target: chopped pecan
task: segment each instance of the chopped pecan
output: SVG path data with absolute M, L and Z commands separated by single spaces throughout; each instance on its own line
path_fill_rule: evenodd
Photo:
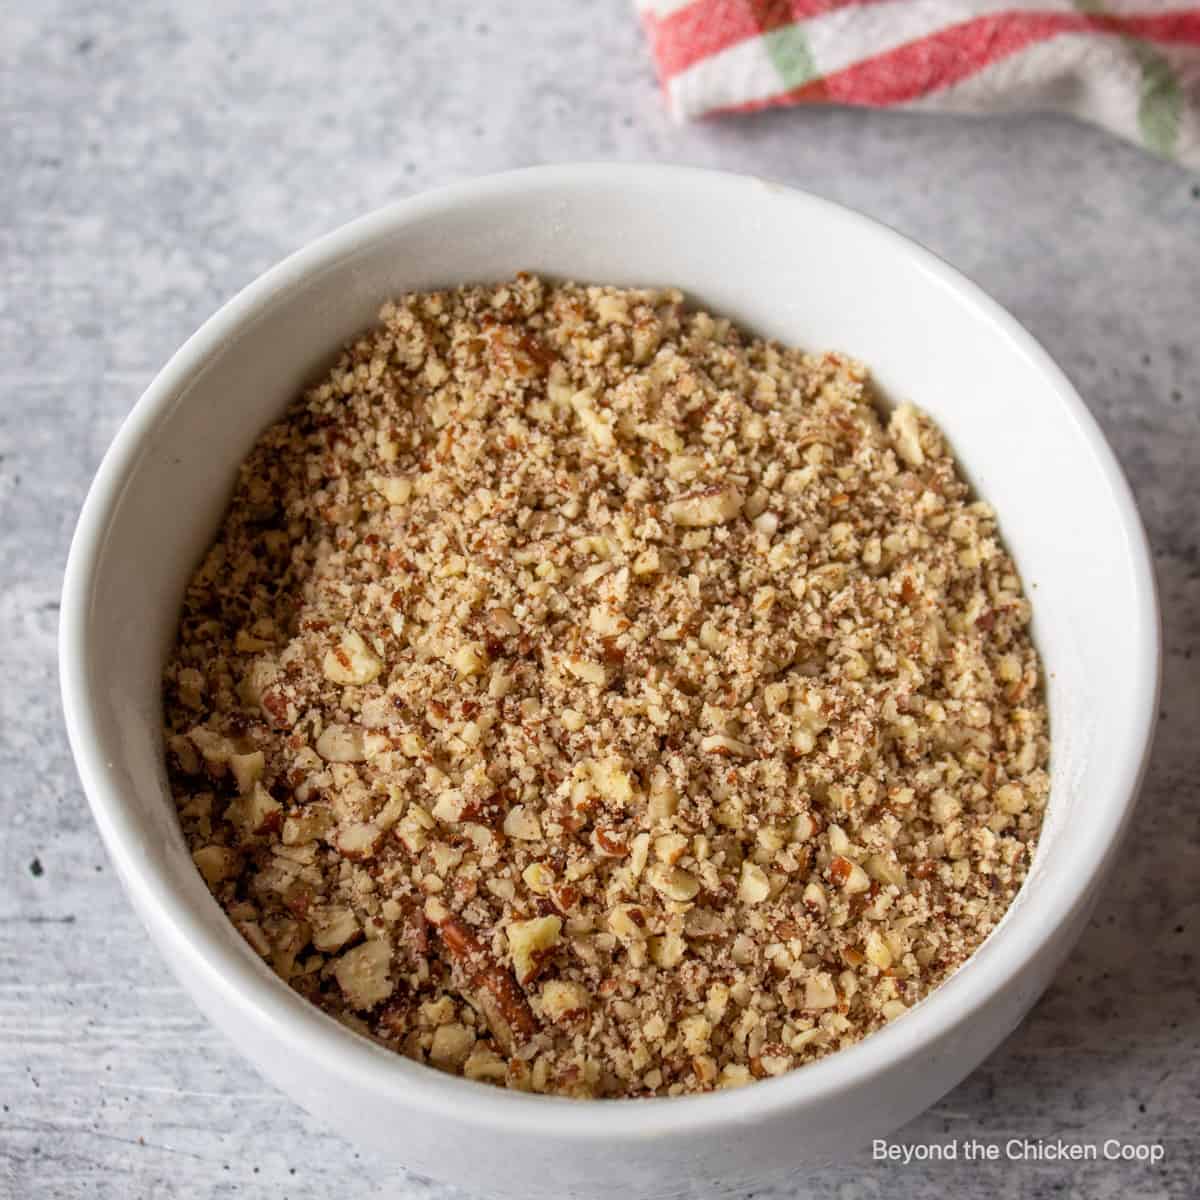
M 462 921 L 439 906 L 425 912 L 447 952 L 462 971 L 472 989 L 486 989 L 510 1031 L 524 1038 L 532 1036 L 536 1029 L 536 1021 L 527 1000 L 510 971 L 505 970 Z

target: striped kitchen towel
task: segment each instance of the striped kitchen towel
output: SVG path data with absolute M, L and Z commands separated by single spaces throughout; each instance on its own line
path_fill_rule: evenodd
M 1200 169 L 1200 3 L 1177 0 L 789 0 L 637 0 L 669 107 L 679 119 L 790 104 L 819 103 L 979 112 L 1049 109 L 1068 112 L 1102 125 L 1166 157 Z

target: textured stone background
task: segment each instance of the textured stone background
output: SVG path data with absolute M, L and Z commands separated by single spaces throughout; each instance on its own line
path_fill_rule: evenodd
M 319 5 L 14 1 L 0 17 L 0 673 L 0 1195 L 15 1197 L 439 1197 L 454 1193 L 353 1151 L 257 1078 L 201 1019 L 150 949 L 105 862 L 64 743 L 55 678 L 56 609 L 67 540 L 90 478 L 115 429 L 155 370 L 217 305 L 287 252 L 363 211 L 428 186 L 510 166 L 568 159 L 680 161 L 771 175 L 865 210 L 928 244 L 976 279 L 1040 337 L 1080 387 L 1131 476 L 1155 547 L 1166 625 L 1166 681 L 1158 744 L 1135 830 L 1089 932 L 1031 1018 L 984 1067 L 899 1136 L 913 1142 L 968 1135 L 1162 1140 L 1168 1152 L 1162 1168 L 1034 1165 L 903 1167 L 856 1163 L 806 1176 L 770 1196 L 1187 1196 L 1200 1164 L 1200 1007 L 1196 982 L 1200 868 L 1197 645 L 1200 635 L 1200 179 L 1061 118 L 985 120 L 808 110 L 675 128 L 665 119 L 627 0 L 500 6 L 464 3 Z

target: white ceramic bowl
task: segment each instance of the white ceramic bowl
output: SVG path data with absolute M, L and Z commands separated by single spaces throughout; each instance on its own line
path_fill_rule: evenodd
M 281 263 L 222 308 L 167 364 L 129 416 L 102 464 L 81 515 L 67 570 L 61 614 L 61 678 L 70 741 L 96 821 L 134 905 L 171 967 L 205 1013 L 267 1077 L 328 1126 L 423 1173 L 495 1196 L 652 1195 L 754 1184 L 810 1163 L 838 1159 L 909 1120 L 970 1072 L 1022 1019 L 1080 933 L 1130 815 L 1149 748 L 1159 680 L 1159 623 L 1148 547 L 1127 484 L 1091 416 L 1063 374 L 1016 322 L 953 269 L 889 229 L 818 198 L 750 178 L 680 168 L 591 165 L 539 168 L 476 180 L 412 198 L 350 224 Z M 679 1099 L 586 1102 L 512 1094 L 441 1074 L 383 1050 L 341 1027 L 290 990 L 248 949 L 204 887 L 186 852 L 167 789 L 160 742 L 159 674 L 186 578 L 213 536 L 239 463 L 261 431 L 350 335 L 371 323 L 382 300 L 405 290 L 505 278 L 521 268 L 593 283 L 680 285 L 692 300 L 770 337 L 816 349 L 840 348 L 866 361 L 889 396 L 917 401 L 942 425 L 979 492 L 993 503 L 1035 606 L 1034 632 L 1048 673 L 1053 745 L 1051 805 L 1033 871 L 1005 921 L 964 968 L 923 1004 L 861 1044 L 783 1077 L 736 1091 Z

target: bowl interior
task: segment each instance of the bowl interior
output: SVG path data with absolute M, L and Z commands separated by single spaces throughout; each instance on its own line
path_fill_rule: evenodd
M 866 361 L 886 395 L 922 405 L 941 424 L 979 493 L 993 504 L 1034 606 L 1034 631 L 1048 675 L 1053 741 L 1053 794 L 1036 868 L 1003 928 L 962 974 L 1016 963 L 1082 895 L 1125 819 L 1144 752 L 1156 680 L 1156 626 L 1144 542 L 1123 480 L 1094 425 L 1062 376 L 1019 328 L 947 267 L 881 226 L 818 200 L 752 179 L 664 169 L 566 168 L 497 178 L 417 199 L 357 222 L 283 264 L 231 303 L 176 356 L 129 419 L 102 470 L 80 525 L 64 602 L 64 673 L 69 723 L 98 818 L 127 881 L 172 892 L 232 954 L 249 954 L 200 883 L 179 833 L 160 761 L 159 674 L 185 580 L 215 532 L 239 462 L 260 432 L 349 336 L 372 322 L 381 301 L 401 291 L 504 278 L 521 269 L 589 282 L 681 286 L 690 300 L 766 336 L 814 349 L 840 349 Z M 1022 921 L 1021 944 L 1004 936 Z

